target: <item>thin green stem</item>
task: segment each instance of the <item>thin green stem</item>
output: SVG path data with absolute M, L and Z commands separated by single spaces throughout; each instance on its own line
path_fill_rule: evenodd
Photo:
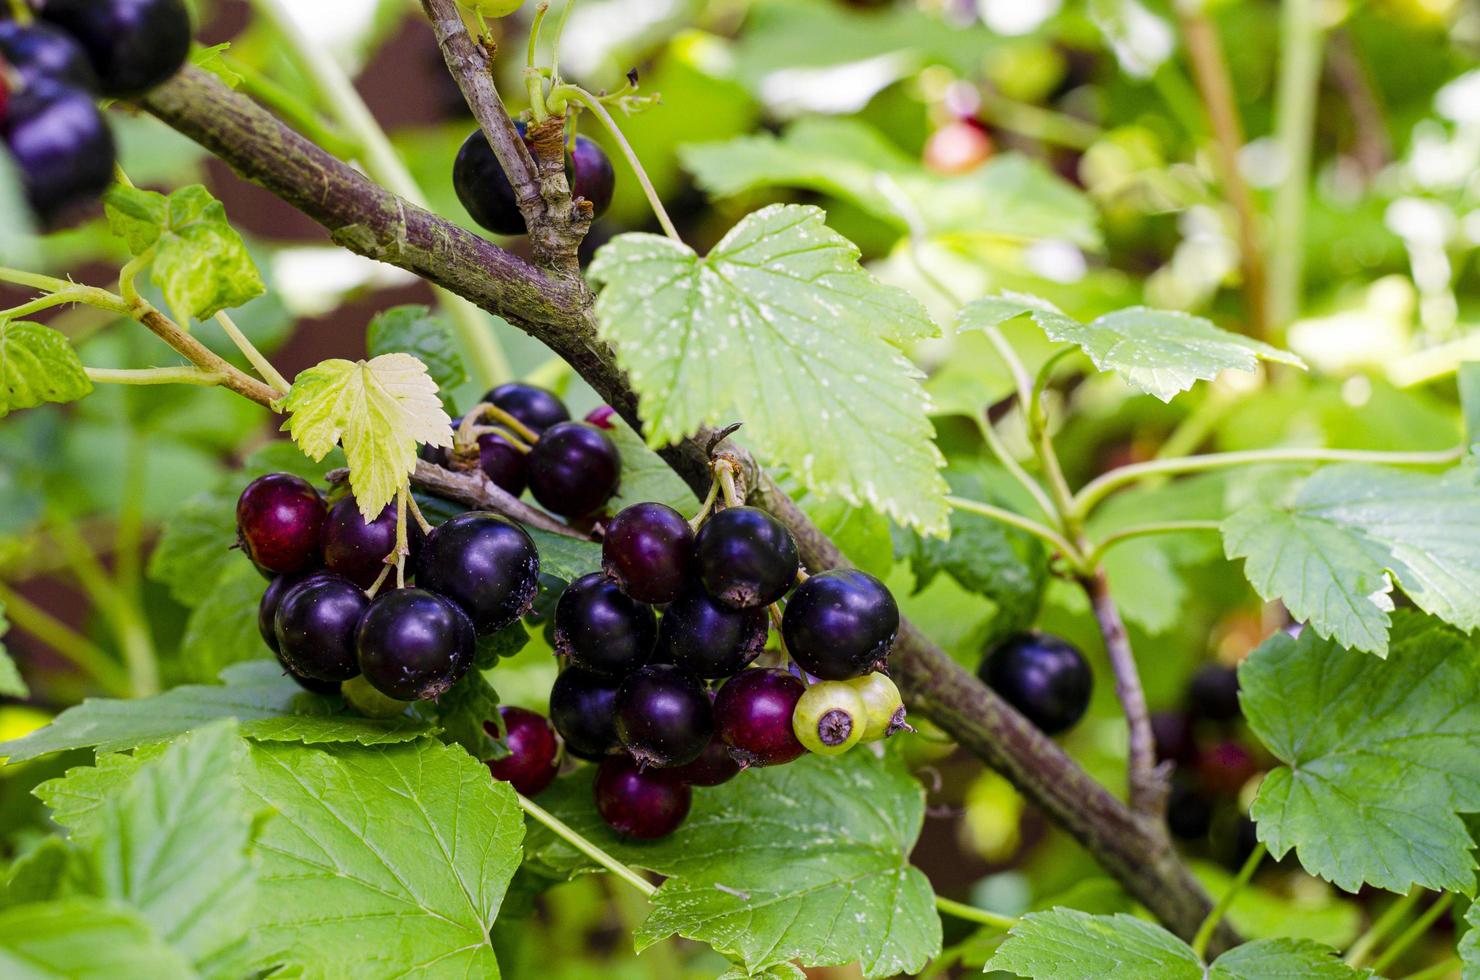
M 105 617 L 119 645 L 130 680 L 130 687 L 135 697 L 151 696 L 159 691 L 158 665 L 152 637 L 140 609 L 114 582 L 73 526 L 63 521 L 51 524 L 51 532 L 76 580 Z
M 1047 526 L 1009 510 L 984 503 L 954 496 L 946 496 L 946 503 L 953 508 L 966 511 L 1011 525 L 1034 535 L 1049 544 L 1078 569 L 1086 567 L 1080 552 L 1066 538 Z
M 1462 966 L 1462 960 L 1457 956 L 1451 956 L 1443 961 L 1405 976 L 1399 980 L 1437 980 L 1459 972 Z
M 1320 80 L 1324 31 L 1319 22 L 1317 0 L 1283 0 L 1280 28 L 1281 62 L 1275 106 L 1277 142 L 1283 170 L 1273 205 L 1268 308 L 1273 328 L 1286 328 L 1299 310 L 1304 260 L 1304 230 L 1311 169 L 1312 146 Z
M 935 901 L 938 911 L 954 917 L 1002 931 L 1008 931 L 1018 924 L 1018 918 L 998 914 L 937 895 Z
M 0 267 L 0 281 L 26 286 L 49 293 L 53 293 L 74 288 L 75 284 L 67 280 L 5 267 Z
M 199 386 L 217 386 L 225 379 L 220 374 L 189 365 L 142 369 L 113 369 L 89 367 L 85 369 L 89 379 L 95 383 L 134 385 L 184 384 Z
M 223 58 L 228 67 L 243 78 L 242 89 L 259 102 L 271 109 L 298 131 L 340 159 L 355 159 L 362 155 L 362 146 L 346 137 L 321 117 L 318 111 L 293 93 L 254 68 L 236 59 Z
M 1266 847 L 1262 841 L 1255 845 L 1234 879 L 1204 919 L 1192 941 L 1192 949 L 1199 959 L 1203 958 L 1215 929 L 1227 913 L 1237 896 L 1250 881 L 1266 853 Z
M 1344 958 L 1346 963 L 1353 968 L 1361 967 L 1376 945 L 1402 921 L 1421 898 L 1425 892 L 1424 888 L 1414 887 L 1408 894 L 1399 898 L 1389 905 L 1367 930 L 1353 942 Z
M 1103 135 L 1103 131 L 1093 124 L 1067 114 L 1056 112 L 1028 103 L 1020 102 L 987 92 L 981 102 L 981 117 L 986 121 L 1006 130 L 1048 143 L 1078 150 L 1087 150 Z
M 1372 964 L 1373 972 L 1380 975 L 1418 940 L 1424 937 L 1437 919 L 1447 911 L 1453 901 L 1453 893 L 1445 893 L 1436 899 L 1411 925 L 1395 938 L 1392 942 Z
M 131 604 L 138 607 L 142 600 L 142 550 L 144 527 L 143 502 L 147 491 L 149 451 L 147 441 L 136 427 L 130 425 L 125 456 L 125 465 L 119 496 L 119 510 L 114 529 L 114 573 L 119 589 Z
M 135 283 L 136 276 L 153 261 L 156 251 L 155 246 L 150 246 L 138 255 L 134 257 L 121 268 L 118 281 L 118 293 L 124 303 L 131 307 L 142 306 L 144 302 L 137 290 Z
M 15 21 L 22 26 L 26 26 L 31 24 L 34 16 L 26 0 L 9 0 L 9 6 Z
M 537 65 L 537 46 L 543 22 L 548 12 L 549 3 L 541 1 L 537 7 L 529 30 L 525 79 L 532 117 L 535 123 L 543 122 L 551 114 L 545 99 L 544 86 L 544 78 Z
M 284 377 L 241 331 L 227 313 L 223 310 L 218 312 L 215 318 L 224 331 L 262 379 L 283 394 L 287 393 L 292 386 Z
M 0 310 L 0 321 L 14 320 L 50 308 L 80 301 L 77 296 L 73 295 L 68 291 L 63 291 L 41 296 L 36 299 L 6 310 Z
M 15 626 L 44 643 L 55 652 L 84 671 L 114 697 L 128 697 L 131 692 L 129 677 L 121 665 L 90 640 L 4 584 L 0 582 L 0 602 L 4 607 L 5 614 Z
M 1114 545 L 1133 538 L 1161 534 L 1201 531 L 1218 531 L 1222 523 L 1216 520 L 1184 520 L 1152 523 L 1131 526 L 1115 531 L 1091 546 L 1085 555 L 1085 563 L 1092 567 L 1097 566 L 1105 553 Z
M 121 315 L 131 315 L 130 307 L 117 295 L 105 289 L 77 284 L 67 280 L 0 266 L 0 281 L 26 286 L 51 295 L 66 294 L 67 298 L 61 303 L 74 302 L 91 306 Z
M 567 0 L 557 23 L 551 43 L 551 54 L 550 77 L 558 82 L 560 78 L 560 45 L 567 22 L 575 4 L 575 0 Z
M 1039 483 L 1022 466 L 1014 456 L 1010 453 L 985 412 L 974 415 L 974 420 L 986 444 L 998 461 L 1026 490 L 1049 520 L 1055 522 L 1060 521 L 1057 508 Z
M 656 893 L 657 887 L 627 866 L 570 827 L 558 818 L 522 795 L 517 795 L 518 804 L 530 816 L 569 844 L 607 870 L 628 883 L 648 897 Z

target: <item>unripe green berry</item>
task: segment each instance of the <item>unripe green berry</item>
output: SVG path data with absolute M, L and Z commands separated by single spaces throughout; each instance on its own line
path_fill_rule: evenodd
M 906 721 L 906 711 L 900 692 L 892 680 L 883 673 L 875 672 L 843 682 L 856 690 L 865 706 L 865 730 L 862 737 L 863 742 L 878 741 L 910 727 Z
M 400 715 L 410 703 L 389 697 L 376 689 L 360 674 L 341 684 L 341 692 L 346 702 L 358 713 L 367 718 L 391 718 Z
M 502 17 L 512 13 L 521 7 L 525 0 L 458 0 L 461 6 L 471 13 L 480 13 L 484 16 L 492 18 Z
M 859 742 L 864 734 L 866 723 L 864 702 L 857 691 L 843 681 L 822 681 L 814 684 L 803 693 L 793 712 L 793 729 L 799 741 L 810 751 L 820 755 L 832 756 L 842 754 Z

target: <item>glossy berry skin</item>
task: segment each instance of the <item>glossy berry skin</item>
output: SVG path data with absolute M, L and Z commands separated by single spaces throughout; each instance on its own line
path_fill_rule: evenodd
M 472 623 L 458 606 L 443 596 L 418 588 L 388 590 L 376 598 L 365 613 L 356 636 L 356 647 L 361 671 L 368 682 L 386 696 L 404 701 L 432 699 L 444 693 L 466 673 L 473 660 L 475 637 Z
M 342 577 L 330 575 L 314 576 L 288 590 L 279 604 L 273 621 L 279 653 L 294 672 L 302 676 L 327 681 L 344 681 L 359 673 L 355 652 L 355 633 L 370 603 L 362 590 Z
M 568 754 L 590 761 L 604 757 L 618 746 L 615 722 L 615 703 L 620 680 L 576 666 L 569 666 L 559 674 L 551 688 L 549 704 L 549 719 L 563 740 Z
M 674 665 L 654 664 L 639 669 L 626 678 L 618 690 L 616 702 L 616 729 L 621 743 L 639 764 L 661 767 L 680 766 L 692 762 L 702 754 L 714 733 L 714 722 L 710 699 L 701 681 L 693 674 Z
M 71 33 L 87 52 L 101 83 L 101 94 L 119 99 L 140 95 L 174 75 L 184 63 L 190 49 L 192 30 L 188 11 L 183 0 L 45 0 L 39 5 L 39 16 Z
M 658 502 L 643 502 L 624 508 L 608 523 L 603 540 L 603 571 L 628 595 L 641 603 L 666 604 L 678 598 L 688 581 L 693 551 L 694 534 L 687 520 L 676 509 Z
M 474 511 L 461 514 L 435 528 L 422 545 L 415 564 L 417 585 L 449 598 L 465 611 L 480 634 L 492 633 L 510 624 L 529 611 L 538 588 L 539 558 L 535 543 L 522 528 L 492 513 Z
M 478 437 L 479 467 L 493 483 L 515 497 L 522 495 L 527 486 L 528 474 L 526 455 L 496 433 L 486 433 Z
M 659 624 L 659 655 L 708 679 L 731 677 L 747 667 L 764 649 L 769 629 L 766 609 L 732 609 L 712 597 L 701 588 L 691 588 L 667 607 Z
M 499 706 L 505 729 L 504 744 L 509 753 L 502 758 L 485 761 L 494 778 L 511 784 L 516 791 L 527 797 L 534 797 L 547 788 L 557 774 L 559 747 L 554 729 L 544 717 L 535 712 L 512 706 Z M 484 728 L 492 739 L 498 737 L 497 725 L 487 721 Z
M 865 705 L 857 690 L 843 681 L 820 681 L 809 686 L 799 700 L 793 714 L 793 728 L 798 739 L 808 751 L 821 755 L 829 756 L 842 754 L 860 742 L 867 726 Z
M 249 483 L 238 499 L 236 514 L 239 543 L 249 558 L 261 569 L 274 574 L 292 574 L 318 565 L 321 559 L 320 546 L 326 511 L 322 498 L 308 482 L 292 474 L 276 473 L 262 476 Z
M 733 756 L 742 767 L 778 765 L 792 761 L 804 753 L 805 749 L 794 733 L 792 719 L 797 704 L 806 689 L 798 678 L 782 670 L 751 668 L 743 671 L 725 683 L 716 695 L 713 709 L 717 731 L 729 747 Z
M 71 207 L 97 197 L 110 185 L 115 157 L 113 135 L 90 93 L 43 78 L 10 96 L 1 136 L 17 168 L 28 202 L 44 223 L 53 223 Z
M 874 672 L 845 682 L 857 692 L 864 705 L 865 727 L 861 741 L 870 742 L 889 737 L 901 731 L 912 730 L 906 721 L 907 713 L 899 689 L 886 674 Z
M 1209 664 L 1200 668 L 1193 676 L 1188 685 L 1187 700 L 1189 709 L 1194 717 L 1220 722 L 1231 722 L 1241 717 L 1241 708 L 1238 697 L 1239 689 L 1237 670 L 1218 664 Z
M 791 655 L 804 670 L 826 680 L 845 680 L 884 668 L 899 626 L 899 609 L 891 593 L 876 577 L 855 569 L 837 569 L 814 575 L 797 587 L 788 599 L 782 621 L 782 634 Z
M 687 764 L 667 770 L 684 783 L 693 786 L 711 787 L 723 784 L 738 775 L 742 769 L 721 737 L 715 734 L 698 758 Z
M 554 647 L 556 652 L 587 668 L 615 676 L 625 676 L 650 661 L 656 641 L 658 628 L 656 616 L 651 608 L 635 601 L 600 573 L 591 573 L 575 580 L 561 594 L 554 615 Z
M 620 458 L 614 443 L 603 431 L 583 422 L 561 422 L 546 430 L 528 457 L 530 490 L 536 501 L 552 513 L 570 518 L 587 516 L 601 509 L 616 491 L 620 474 Z
M 282 599 L 292 588 L 310 578 L 321 577 L 328 574 L 324 569 L 316 569 L 308 572 L 292 575 L 276 576 L 268 585 L 259 603 L 258 618 L 258 630 L 265 643 L 274 653 L 278 653 L 279 645 L 275 630 L 275 616 Z
M 621 754 L 605 758 L 598 769 L 593 788 L 597 810 L 605 823 L 616 832 L 627 837 L 646 840 L 662 838 L 674 832 L 688 815 L 692 797 L 691 789 L 667 770 L 642 767 L 634 760 Z
M 1080 652 L 1065 640 L 1048 634 L 1027 633 L 1008 638 L 988 655 L 979 669 L 979 676 L 1007 702 L 1048 735 L 1068 730 L 1082 718 L 1088 706 L 1092 689 L 1092 676 L 1088 663 Z
M 453 186 L 459 200 L 476 223 L 486 229 L 500 235 L 519 235 L 527 232 L 526 222 L 518 207 L 516 194 L 481 129 L 474 129 L 461 146 L 454 161 L 452 176 Z M 517 121 L 515 125 L 522 137 L 525 130 L 523 123 Z
M 347 578 L 363 589 L 369 589 L 387 566 L 384 560 L 394 550 L 396 543 L 396 507 L 389 503 L 374 521 L 365 522 L 353 497 L 347 495 L 329 508 L 322 534 L 322 552 L 325 565 L 328 569 Z M 422 537 L 419 526 L 408 517 L 408 543 L 414 556 Z
M 279 652 L 276 657 L 285 674 L 291 678 L 302 688 L 311 693 L 323 696 L 332 696 L 341 693 L 341 682 L 320 680 L 299 675 L 284 659 Z
M 755 608 L 765 606 L 782 598 L 794 583 L 800 564 L 796 544 L 790 533 L 782 524 L 760 509 L 741 506 L 726 509 L 710 517 L 700 529 L 695 540 L 695 569 L 705 588 L 712 596 L 733 608 Z
M 99 82 L 86 53 L 73 37 L 60 29 L 39 20 L 24 26 L 13 20 L 0 21 L 0 55 L 19 78 L 24 88 L 41 80 L 50 80 L 84 92 L 97 92 Z
M 537 434 L 542 434 L 548 429 L 562 422 L 570 421 L 571 417 L 569 411 L 561 399 L 552 392 L 541 387 L 521 382 L 509 382 L 492 388 L 484 394 L 483 401 L 493 405 L 512 416 Z
M 568 160 L 568 171 L 571 177 L 571 189 L 573 196 L 583 198 L 592 204 L 593 218 L 600 218 L 607 210 L 613 197 L 615 178 L 613 167 L 605 152 L 597 143 L 582 135 L 576 135 Z

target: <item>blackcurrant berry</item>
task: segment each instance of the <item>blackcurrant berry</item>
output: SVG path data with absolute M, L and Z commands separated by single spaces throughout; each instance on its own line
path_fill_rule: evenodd
M 557 653 L 569 657 L 577 664 L 601 672 L 624 677 L 650 660 L 657 637 L 657 620 L 651 608 L 633 600 L 600 573 L 591 573 L 575 580 L 561 594 L 554 616 L 554 647 Z
M 787 528 L 764 511 L 751 507 L 732 507 L 711 516 L 698 532 L 695 542 L 695 563 L 699 577 L 710 594 L 733 608 L 754 608 L 768 605 L 782 598 L 792 586 L 800 566 L 796 544 Z
M 583 135 L 576 135 L 568 160 L 568 170 L 571 180 L 571 189 L 573 196 L 583 198 L 592 204 L 593 218 L 600 218 L 607 210 L 613 197 L 615 177 L 613 167 L 607 155 L 601 146 Z
M 814 575 L 797 587 L 788 598 L 782 621 L 782 633 L 789 653 L 807 672 L 827 680 L 846 680 L 884 667 L 899 626 L 899 609 L 891 593 L 876 577 L 855 569 L 837 569 Z
M 561 399 L 551 391 L 541 387 L 521 382 L 508 382 L 489 390 L 483 397 L 483 401 L 493 405 L 512 416 L 537 434 L 542 434 L 548 429 L 571 418 L 569 411 Z
M 1219 722 L 1231 722 L 1241 717 L 1238 678 L 1236 669 L 1218 664 L 1207 664 L 1199 669 L 1190 680 L 1187 693 L 1188 707 L 1193 716 Z
M 289 473 L 273 473 L 255 479 L 242 491 L 236 507 L 238 539 L 247 556 L 261 569 L 274 574 L 289 574 L 299 572 L 319 564 L 322 529 L 326 518 L 325 506 L 317 491 L 305 480 Z
M 300 675 L 326 681 L 344 681 L 359 673 L 355 652 L 356 630 L 370 603 L 362 590 L 343 577 L 326 574 L 311 577 L 286 592 L 279 603 L 274 619 L 278 651 L 294 672 Z
M 569 754 L 587 760 L 599 760 L 618 746 L 615 722 L 615 701 L 620 680 L 576 666 L 569 666 L 559 674 L 551 688 L 549 704 L 549 718 L 562 739 Z
M 101 83 L 101 94 L 120 99 L 140 95 L 171 77 L 183 65 L 189 53 L 192 33 L 190 18 L 184 0 L 44 0 L 39 11 L 42 18 L 61 27 L 77 39 L 89 55 Z
M 667 607 L 659 624 L 659 652 L 662 657 L 705 678 L 714 679 L 734 676 L 754 661 L 764 648 L 769 630 L 768 618 L 765 608 L 733 609 L 715 599 L 700 588 L 690 588 Z
M 552 513 L 571 518 L 587 516 L 602 508 L 616 491 L 620 474 L 620 457 L 614 444 L 604 432 L 584 422 L 561 422 L 546 430 L 528 457 L 530 490 L 536 501 Z
M 684 783 L 694 786 L 712 787 L 723 784 L 736 776 L 742 769 L 723 740 L 716 732 L 698 758 L 687 764 L 667 770 Z
M 286 675 L 292 679 L 302 688 L 311 693 L 323 696 L 333 696 L 341 693 L 341 681 L 328 681 L 305 677 L 295 672 L 291 665 L 282 657 L 281 653 L 277 653 L 276 658 Z
M 452 177 L 454 189 L 459 200 L 476 223 L 487 230 L 503 235 L 518 235 L 527 232 L 526 222 L 518 207 L 515 192 L 481 129 L 475 129 L 462 144 L 454 161 Z M 522 123 L 516 121 L 515 125 L 522 137 L 526 129 Z
M 621 755 L 613 755 L 603 760 L 598 769 L 593 788 L 597 809 L 604 822 L 617 833 L 629 837 L 648 840 L 664 837 L 674 832 L 688 815 L 692 797 L 690 788 L 669 771 L 640 766 L 634 759 Z
M 363 589 L 369 589 L 387 567 L 385 560 L 396 547 L 396 506 L 389 503 L 374 521 L 364 522 L 354 497 L 346 496 L 329 509 L 322 534 L 323 559 L 327 568 L 349 579 Z M 422 538 L 419 526 L 408 517 L 407 537 L 413 556 Z
M 806 689 L 801 680 L 782 670 L 766 668 L 751 668 L 743 671 L 725 683 L 716 695 L 713 708 L 716 728 L 738 763 L 745 767 L 785 764 L 802 755 L 805 749 L 795 735 L 792 719 L 797 704 Z
M 467 613 L 480 634 L 492 633 L 514 622 L 528 611 L 538 590 L 539 558 L 535 543 L 522 528 L 492 513 L 474 511 L 458 515 L 434 529 L 422 545 L 415 564 L 417 585 L 453 600 Z
M 1198 751 L 1189 719 L 1184 713 L 1169 711 L 1154 712 L 1149 718 L 1158 762 L 1172 762 L 1184 767 L 1194 762 Z
M 691 673 L 674 665 L 656 664 L 640 668 L 625 679 L 619 689 L 616 702 L 616 728 L 621 743 L 639 764 L 662 767 L 681 766 L 693 761 L 703 752 L 714 732 L 714 722 L 710 699 L 701 681 Z
M 54 223 L 73 206 L 97 197 L 108 187 L 112 179 L 115 151 L 112 133 L 90 93 L 47 79 L 37 79 L 9 99 L 2 136 L 15 164 L 29 204 L 44 223 Z
M 309 572 L 291 575 L 277 576 L 269 583 L 259 603 L 258 618 L 259 632 L 267 646 L 277 654 L 279 646 L 275 630 L 275 616 L 282 599 L 293 587 L 312 577 L 329 574 L 325 569 L 316 569 Z
M 1087 661 L 1075 647 L 1059 637 L 1040 633 L 1025 633 L 1009 638 L 994 649 L 984 660 L 979 670 L 980 677 L 1008 703 L 1048 735 L 1068 730 L 1082 718 L 1089 704 L 1092 687 L 1092 675 Z
M 864 703 L 866 724 L 862 739 L 866 742 L 876 741 L 910 728 L 906 720 L 907 712 L 898 688 L 888 676 L 882 673 L 875 672 L 846 682 L 856 690 Z
M 473 660 L 475 637 L 472 623 L 458 606 L 442 596 L 418 587 L 385 591 L 371 603 L 362 620 L 355 640 L 360 670 L 372 686 L 389 697 L 404 701 L 431 699 L 445 692 L 465 674 Z
M 866 727 L 866 710 L 858 691 L 843 681 L 820 681 L 808 687 L 799 700 L 793 714 L 793 726 L 795 734 L 804 747 L 815 754 L 829 756 L 842 754 L 860 742 Z
M 694 546 L 694 534 L 687 520 L 677 510 L 659 502 L 643 502 L 624 508 L 608 523 L 603 540 L 603 571 L 632 598 L 649 604 L 663 604 L 675 601 L 683 590 L 689 574 Z
M 1190 780 L 1174 777 L 1172 781 L 1168 799 L 1166 818 L 1169 830 L 1177 838 L 1185 840 L 1198 840 L 1206 837 L 1210 831 L 1213 813 L 1211 803 Z
M 517 449 L 507 440 L 495 433 L 486 433 L 478 436 L 479 458 L 480 468 L 493 483 L 515 497 L 522 495 L 527 486 L 528 474 L 526 454 Z
M 557 773 L 558 745 L 555 731 L 544 717 L 535 712 L 512 706 L 501 706 L 499 710 L 505 729 L 504 744 L 509 753 L 502 758 L 485 761 L 494 778 L 511 784 L 516 791 L 527 797 L 536 796 L 549 785 Z M 497 738 L 497 725 L 488 721 L 484 726 L 490 737 Z
M 61 29 L 39 21 L 26 26 L 12 20 L 0 22 L 0 54 L 25 87 L 42 80 L 50 80 L 84 92 L 97 92 L 98 80 L 86 53 L 73 37 Z

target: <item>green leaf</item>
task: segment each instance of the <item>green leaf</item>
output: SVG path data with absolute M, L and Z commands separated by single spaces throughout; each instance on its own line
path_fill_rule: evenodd
M 136 911 L 110 903 L 88 898 L 71 898 L 60 901 L 19 905 L 0 911 L 0 976 L 30 980 L 192 980 L 196 975 L 185 958 L 160 940 Z
M 452 330 L 444 320 L 432 314 L 428 307 L 420 305 L 404 305 L 384 310 L 373 317 L 367 327 L 367 350 L 371 358 L 386 353 L 402 352 L 418 358 L 426 367 L 429 374 L 440 390 L 446 407 L 452 391 L 468 379 Z
M 0 642 L 0 696 L 19 698 L 28 698 L 30 693 L 29 688 L 20 674 L 14 661 L 5 647 Z M 0 601 L 0 639 L 9 631 L 9 623 L 5 616 L 5 604 Z
M 120 185 L 113 185 L 103 198 L 111 229 L 124 240 L 135 257 L 153 248 L 151 279 L 160 288 L 176 322 L 187 327 L 191 319 L 205 319 L 222 310 L 240 306 L 263 293 L 266 289 L 240 235 L 229 225 L 223 205 L 201 184 L 180 187 L 167 197 L 152 191 Z
M 1179 312 L 1136 307 L 1109 313 L 1085 325 L 1063 313 L 1051 304 L 1035 297 L 1008 293 L 978 300 L 963 308 L 958 317 L 958 330 L 984 329 L 1028 313 L 1052 340 L 1078 345 L 1101 371 L 1117 371 L 1131 386 L 1167 402 L 1199 380 L 1211 380 L 1227 369 L 1254 371 L 1260 358 L 1303 368 L 1305 363 L 1295 355 L 1241 335 L 1219 329 L 1206 319 Z
M 1234 513 L 1222 525 L 1226 556 L 1246 559 L 1245 574 L 1262 598 L 1283 601 L 1295 619 L 1346 647 L 1383 655 L 1387 645 L 1393 578 L 1418 607 L 1468 631 L 1480 627 L 1480 497 L 1476 470 L 1468 464 L 1438 475 L 1353 464 L 1321 468 L 1299 488 L 1292 502 L 1283 505 L 1253 504 Z
M 212 491 L 189 498 L 165 522 L 158 541 L 150 557 L 148 571 L 151 578 L 167 586 L 173 599 L 193 609 L 206 601 L 227 570 L 237 565 L 250 566 L 232 547 L 236 536 L 235 506 L 237 494 L 226 491 Z
M 378 748 L 341 747 L 328 751 L 277 744 L 253 745 L 247 779 L 248 789 L 263 805 L 289 816 L 267 822 L 260 838 L 260 886 L 264 920 L 256 927 L 267 947 L 283 950 L 286 970 L 294 976 L 331 978 L 374 975 L 499 976 L 488 934 L 520 858 L 523 824 L 513 789 L 490 779 L 487 768 L 459 748 L 426 741 Z
M 93 387 L 77 354 L 65 336 L 56 330 L 32 322 L 0 320 L 0 418 L 14 410 L 34 407 L 47 402 L 69 402 L 89 394 Z
M 589 270 L 593 280 L 605 284 L 596 302 L 602 337 L 612 343 L 639 396 L 650 446 L 663 446 L 695 432 L 701 425 L 743 420 L 749 436 L 813 492 L 872 507 L 931 533 L 945 530 L 944 486 L 919 374 L 898 345 L 936 332 L 921 306 L 906 291 L 882 285 L 858 265 L 858 249 L 823 223 L 823 213 L 815 207 L 776 204 L 745 217 L 702 259 L 685 246 L 651 234 L 624 234 L 600 248 Z
M 258 629 L 258 608 L 267 584 L 251 564 L 239 559 L 223 569 L 210 590 L 190 613 L 180 645 L 179 656 L 185 679 L 205 684 L 218 676 L 225 667 L 238 662 L 273 657 Z
M 419 360 L 405 353 L 382 354 L 367 361 L 329 359 L 299 373 L 279 407 L 290 414 L 283 427 L 307 456 L 318 461 L 341 443 L 348 463 L 350 482 L 362 516 L 368 522 L 375 519 L 406 483 L 416 465 L 418 443 L 446 448 L 452 445 L 450 419 L 437 396 L 437 386 Z
M 341 714 L 341 701 L 306 693 L 272 661 L 251 661 L 235 665 L 222 673 L 225 685 L 185 685 L 151 698 L 131 700 L 89 699 L 59 715 L 52 723 L 20 739 L 0 743 L 0 754 L 15 763 L 62 750 L 91 747 L 105 753 L 165 741 L 223 718 L 237 718 L 241 735 L 254 740 L 314 743 L 353 742 L 370 745 L 409 741 L 431 733 L 426 724 L 407 718 L 380 720 Z
M 654 501 L 667 504 L 690 519 L 697 513 L 701 504 L 688 486 L 662 458 L 645 444 L 641 436 L 620 417 L 613 415 L 611 419 L 612 429 L 609 433 L 619 452 L 621 463 L 620 479 L 617 493 L 608 504 L 611 514 L 638 502 Z
M 1480 903 L 1471 903 L 1465 914 L 1465 921 L 1468 927 L 1457 945 L 1457 951 L 1463 963 L 1463 980 L 1471 980 L 1480 975 Z
M 211 73 L 230 88 L 238 88 L 243 80 L 242 76 L 225 63 L 223 56 L 232 46 L 228 41 L 207 47 L 196 46 L 190 56 L 191 62 L 201 69 Z
M 597 543 L 573 538 L 533 527 L 525 527 L 537 546 L 540 558 L 540 572 L 568 582 L 587 574 L 601 569 L 601 546 Z
M 1305 869 L 1351 892 L 1366 883 L 1405 894 L 1413 884 L 1473 893 L 1475 879 L 1471 840 L 1458 813 L 1480 812 L 1480 766 L 1474 748 L 1480 738 L 1480 646 L 1456 630 L 1409 610 L 1394 617 L 1393 640 L 1386 662 L 1345 648 L 1306 629 L 1297 641 L 1281 632 L 1260 646 L 1241 666 L 1239 676 L 1245 717 L 1254 733 L 1284 765 L 1266 775 L 1251 810 L 1260 836 L 1277 859 L 1293 848 Z
M 474 669 L 437 700 L 435 712 L 441 726 L 443 741 L 461 746 L 476 759 L 485 760 L 498 757 L 501 753 L 497 742 L 487 734 L 483 723 L 490 721 L 500 724 L 498 709 L 499 697 L 480 670 Z

